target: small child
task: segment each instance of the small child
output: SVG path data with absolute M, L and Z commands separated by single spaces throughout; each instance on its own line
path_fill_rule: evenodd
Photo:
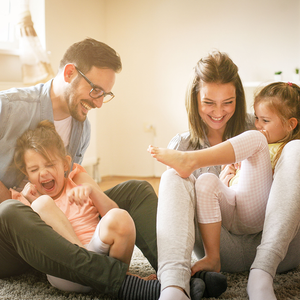
M 104 194 L 96 183 L 86 172 L 82 166 L 74 163 L 73 170 L 69 173 L 70 169 L 71 157 L 67 155 L 63 142 L 50 121 L 42 121 L 35 130 L 28 130 L 18 139 L 15 151 L 14 160 L 17 167 L 27 176 L 29 181 L 24 188 L 21 193 L 11 190 L 13 199 L 17 199 L 30 206 L 38 213 L 43 220 L 62 236 L 71 242 L 92 251 L 111 256 L 129 265 L 134 247 L 136 234 L 134 222 L 126 210 L 119 209 L 116 203 Z M 78 292 L 89 292 L 92 288 L 52 276 L 47 275 L 49 282 L 54 286 L 62 290 Z
M 188 177 L 192 172 L 201 167 L 230 164 L 242 162 L 239 176 L 238 184 L 227 187 L 216 175 L 208 173 L 200 175 L 196 181 L 197 211 L 198 223 L 206 255 L 192 266 L 192 275 L 201 270 L 220 272 L 221 268 L 220 255 L 220 239 L 221 225 L 225 226 L 228 230 L 235 234 L 250 234 L 262 231 L 267 201 L 272 182 L 272 166 L 270 160 L 270 153 L 274 154 L 273 166 L 275 166 L 285 145 L 291 140 L 300 138 L 300 89 L 297 85 L 290 83 L 277 82 L 264 87 L 255 98 L 254 107 L 256 118 L 255 125 L 258 131 L 252 130 L 243 133 L 224 142 L 207 149 L 185 152 L 149 146 L 148 152 L 159 161 L 175 169 L 180 176 L 184 178 Z

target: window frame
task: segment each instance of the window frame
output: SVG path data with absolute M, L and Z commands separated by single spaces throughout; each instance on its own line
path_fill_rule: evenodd
M 5 42 L 0 40 L 0 53 L 3 54 L 7 54 L 18 55 L 19 53 L 19 37 L 17 33 L 16 18 L 17 15 L 20 2 L 19 0 L 0 0 L 1 1 L 7 1 L 9 6 L 9 11 L 2 15 L 0 13 L 0 17 L 4 22 L 4 23 L 8 24 L 7 31 L 8 29 L 8 38 Z

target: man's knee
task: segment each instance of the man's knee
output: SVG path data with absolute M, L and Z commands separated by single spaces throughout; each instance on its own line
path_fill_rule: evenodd
M 0 219 L 1 227 L 8 223 L 12 222 L 13 223 L 17 220 L 18 220 L 23 217 L 20 215 L 22 212 L 23 208 L 30 208 L 28 207 L 19 201 L 10 199 L 5 201 L 0 204 Z
M 0 217 L 9 216 L 10 216 L 15 213 L 16 209 L 17 211 L 19 207 L 25 205 L 20 202 L 21 201 L 15 200 L 10 199 L 0 204 Z
M 147 190 L 152 193 L 154 190 L 151 184 L 148 182 L 144 180 L 140 180 L 132 179 L 134 180 L 130 180 L 127 182 L 132 188 L 132 189 L 137 191 L 138 192 L 145 192 L 143 191 Z

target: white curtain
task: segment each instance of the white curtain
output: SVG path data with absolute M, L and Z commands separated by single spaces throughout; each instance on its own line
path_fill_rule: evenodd
M 20 0 L 20 8 L 19 19 L 18 23 L 20 35 L 20 57 L 22 68 L 23 83 L 30 85 L 42 82 L 45 82 L 54 77 L 54 73 L 50 64 L 50 61 L 46 51 L 42 47 L 39 39 L 34 28 L 33 23 L 31 17 L 29 6 L 29 0 Z

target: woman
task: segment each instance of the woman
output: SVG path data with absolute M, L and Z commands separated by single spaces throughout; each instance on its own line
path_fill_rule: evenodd
M 174 137 L 169 144 L 168 148 L 185 151 L 206 148 L 220 143 L 225 140 L 253 127 L 254 118 L 246 114 L 245 99 L 242 84 L 238 74 L 238 68 L 225 53 L 215 52 L 200 60 L 196 65 L 194 75 L 188 88 L 186 96 L 186 105 L 189 123 L 189 132 Z M 191 255 L 193 248 L 199 260 L 204 257 L 205 253 L 195 217 L 195 189 L 196 179 L 202 173 L 208 172 L 219 175 L 221 171 L 221 166 L 196 170 L 189 178 L 182 179 L 171 168 L 162 175 L 159 193 L 157 224 L 158 258 L 158 277 L 162 285 L 162 291 L 160 300 L 170 299 L 176 295 L 177 299 L 188 299 L 189 291 L 189 281 L 191 273 Z M 249 270 L 255 256 L 255 251 L 261 240 L 261 233 L 243 236 L 231 234 L 228 230 L 222 227 L 221 236 L 221 245 L 220 250 L 222 271 L 229 272 L 237 272 Z M 261 252 L 260 259 L 253 264 L 255 276 L 250 277 L 248 288 L 249 295 L 255 299 L 263 298 L 263 295 L 251 294 L 256 290 L 256 285 L 265 282 L 269 287 L 269 296 L 274 294 L 270 277 L 274 276 L 270 269 L 275 267 L 275 272 L 279 262 L 284 258 L 287 249 L 278 250 L 277 260 L 262 264 L 261 261 L 266 261 L 264 255 L 272 253 L 271 247 L 266 246 Z M 235 170 L 231 165 L 220 177 L 224 179 L 224 183 L 228 182 L 228 178 L 233 177 Z M 300 259 L 297 258 L 282 266 L 281 270 L 287 270 L 300 264 Z M 295 231 L 291 230 L 291 240 Z M 273 219 L 266 216 L 266 220 Z M 300 239 L 298 238 L 298 245 L 300 245 Z M 281 161 L 285 157 L 284 152 Z M 266 238 L 266 244 L 270 240 Z M 280 226 L 276 227 L 281 231 Z M 278 245 L 274 244 L 277 250 Z

